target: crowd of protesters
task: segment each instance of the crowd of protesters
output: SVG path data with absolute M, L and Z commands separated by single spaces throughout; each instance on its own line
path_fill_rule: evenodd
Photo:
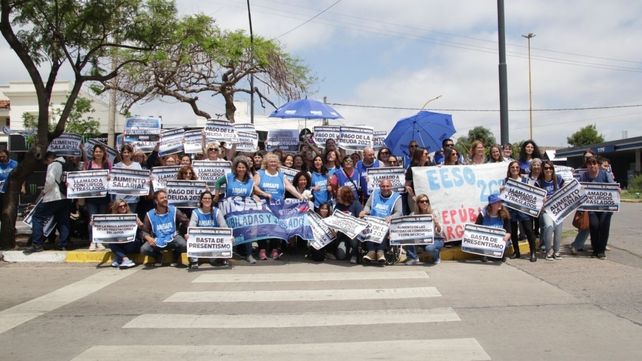
M 282 151 L 243 153 L 219 143 L 206 144 L 201 154 L 176 154 L 160 157 L 157 148 L 148 155 L 127 144 L 121 146 L 113 164 L 108 160 L 106 148 L 101 144 L 94 145 L 90 159 L 73 159 L 47 154 L 47 169 L 42 204 L 33 214 L 33 229 L 29 247 L 23 253 L 29 254 L 43 250 L 46 238 L 43 233 L 44 221 L 53 216 L 58 225 L 58 250 L 69 246 L 70 231 L 69 216 L 80 209 L 88 221 L 94 214 L 137 214 L 138 230 L 134 243 L 108 245 L 113 255 L 112 267 L 129 268 L 137 265 L 127 255 L 138 252 L 154 259 L 148 265 L 160 265 L 163 251 L 172 251 L 172 265 L 181 265 L 181 253 L 186 251 L 187 227 L 227 227 L 224 216 L 216 204 L 228 197 L 253 197 L 267 201 L 276 201 L 291 198 L 309 201 L 313 209 L 324 219 L 337 211 L 356 217 L 375 216 L 388 221 L 402 215 L 433 214 L 429 194 L 416 194 L 413 173 L 420 167 L 506 163 L 506 178 L 541 187 L 549 198 L 563 187 L 564 181 L 555 171 L 554 163 L 543 159 L 539 148 L 533 140 L 523 142 L 518 153 L 514 155 L 511 144 L 486 146 L 480 141 L 473 141 L 466 154 L 459 153 L 452 139 L 444 139 L 441 148 L 430 157 L 432 150 L 423 148 L 417 141 L 412 140 L 401 154 L 394 154 L 385 146 L 376 150 L 369 148 L 347 154 L 331 138 L 319 147 L 302 136 L 298 152 L 291 153 Z M 158 166 L 180 166 L 175 179 L 196 180 L 196 173 L 192 167 L 192 160 L 226 160 L 231 162 L 231 173 L 218 179 L 212 189 L 204 189 L 200 197 L 199 206 L 193 209 L 176 208 L 168 203 L 166 190 L 157 190 L 146 196 L 127 196 L 109 195 L 104 197 L 68 200 L 57 185 L 66 164 L 76 170 L 124 168 L 129 169 L 152 169 Z M 537 218 L 505 207 L 497 193 L 488 196 L 488 205 L 481 210 L 474 223 L 504 229 L 506 244 L 512 244 L 511 258 L 520 258 L 519 238 L 522 234 L 528 240 L 530 261 L 536 262 L 539 248 L 543 250 L 540 257 L 550 260 L 561 259 L 561 244 L 562 224 L 556 224 L 545 211 Z M 387 240 L 381 243 L 365 242 L 338 232 L 336 239 L 321 250 L 308 247 L 307 257 L 315 261 L 333 259 L 367 263 L 386 264 L 386 254 L 391 248 Z M 574 254 L 583 250 L 586 239 L 590 236 L 594 256 L 604 260 L 608 240 L 611 212 L 589 212 L 590 228 L 580 232 L 569 250 Z M 270 259 L 275 260 L 296 249 L 293 241 L 274 238 L 241 244 L 235 247 L 236 255 L 252 264 Z M 615 182 L 610 169 L 601 167 L 602 163 L 609 163 L 589 151 L 585 152 L 585 168 L 577 171 L 577 178 L 584 182 Z M 393 191 L 391 180 L 383 179 L 374 189 L 368 189 L 368 169 L 403 166 L 405 174 L 404 193 Z M 441 263 L 440 252 L 446 244 L 441 224 L 434 222 L 435 239 L 430 245 L 421 247 L 433 264 Z M 417 246 L 403 246 L 407 266 L 420 264 Z M 0 151 L 0 181 L 16 166 L 7 160 L 8 152 Z M 103 243 L 90 242 L 89 251 L 104 250 Z M 199 258 L 189 258 L 187 267 L 198 268 Z M 212 260 L 213 266 L 228 266 L 227 260 Z M 297 172 L 292 180 L 282 171 L 286 168 Z M 89 220 L 86 225 L 90 241 L 92 225 Z M 504 256 L 493 260 L 503 261 Z M 490 258 L 482 257 L 484 263 Z

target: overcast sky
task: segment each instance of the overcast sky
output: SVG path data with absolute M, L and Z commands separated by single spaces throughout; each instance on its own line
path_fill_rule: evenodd
M 393 0 L 251 0 L 254 35 L 276 39 L 292 54 L 302 59 L 318 79 L 310 98 L 354 106 L 338 105 L 334 107 L 345 117 L 341 124 L 368 124 L 380 130 L 389 130 L 396 120 L 414 114 L 416 110 L 386 110 L 375 107 L 419 108 L 429 99 L 442 96 L 428 104 L 427 109 L 452 114 L 458 136 L 466 135 L 469 129 L 478 125 L 489 127 L 499 141 L 498 53 L 497 48 L 497 1 L 483 0 Z M 589 1 L 505 0 L 510 142 L 528 139 L 528 68 L 527 41 L 521 34 L 534 33 L 531 44 L 532 65 L 533 137 L 539 145 L 566 146 L 566 137 L 587 124 L 593 124 L 609 140 L 642 135 L 642 106 L 618 108 L 613 106 L 642 104 L 642 2 L 633 0 Z M 214 17 L 223 29 L 248 29 L 246 0 L 178 0 L 177 5 L 181 14 L 201 12 Z M 174 123 L 194 117 L 187 106 L 170 102 L 135 107 L 133 111 L 142 115 L 163 115 L 165 122 Z M 0 83 L 29 79 L 3 38 L 0 42 L 1 63 Z M 213 100 L 206 108 L 212 113 L 224 113 L 222 103 Z M 607 109 L 549 111 L 544 109 L 564 109 L 602 106 Z M 261 110 L 259 106 L 257 113 L 268 113 L 274 109 Z

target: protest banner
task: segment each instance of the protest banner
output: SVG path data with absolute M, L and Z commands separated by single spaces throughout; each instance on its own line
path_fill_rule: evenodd
M 259 138 L 258 133 L 255 131 L 238 131 L 238 142 L 236 146 L 236 150 L 242 152 L 256 152 L 259 148 L 258 144 Z
M 298 152 L 299 140 L 299 131 L 296 129 L 279 129 L 277 130 L 269 130 L 267 134 L 266 145 L 267 151 L 272 151 L 278 149 L 282 150 L 285 152 Z
M 110 179 L 108 186 L 108 192 L 111 194 L 115 194 L 135 196 L 145 196 L 149 194 L 150 188 L 150 171 L 145 169 L 137 170 L 138 169 L 114 168 L 109 172 Z
M 379 188 L 379 184 L 382 179 L 389 179 L 392 184 L 392 191 L 399 193 L 406 193 L 405 184 L 405 170 L 400 167 L 382 167 L 380 168 L 369 168 L 366 172 L 366 178 L 368 182 L 368 193 L 371 194 L 373 190 L 377 189 Z
M 80 146 L 82 138 L 80 135 L 68 133 L 63 133 L 58 137 L 52 140 L 48 147 L 47 151 L 54 152 L 58 156 L 81 156 Z
M 124 144 L 131 144 L 136 150 L 140 150 L 147 153 L 151 152 L 155 147 L 159 140 L 162 125 L 161 118 L 157 117 L 132 117 L 125 120 L 124 139 Z
M 538 217 L 544 204 L 544 199 L 546 195 L 546 191 L 541 188 L 509 178 L 504 186 L 504 188 L 500 194 L 500 198 L 504 201 L 505 206 L 533 217 Z
M 199 202 L 200 194 L 205 191 L 207 185 L 205 181 L 181 180 L 168 180 L 166 183 L 166 187 L 168 203 L 177 207 L 184 208 L 194 208 L 199 206 Z
M 312 210 L 308 210 L 307 214 L 307 218 L 310 225 L 312 229 L 313 235 L 313 240 L 308 244 L 317 250 L 318 250 L 324 247 L 329 244 L 336 239 L 336 234 L 323 220 L 317 213 Z
M 574 168 L 566 166 L 556 165 L 554 165 L 555 173 L 557 175 L 561 176 L 564 180 L 566 182 L 570 181 L 570 180 L 574 179 Z
M 152 182 L 153 190 L 156 191 L 163 189 L 166 189 L 166 182 L 172 180 L 176 180 L 177 175 L 180 168 L 180 166 L 158 166 L 153 168 L 152 169 L 151 174 L 152 178 Z
M 373 149 L 375 150 L 379 150 L 385 147 L 384 141 L 387 135 L 387 131 L 374 131 L 373 134 Z
M 66 180 L 67 186 L 67 199 L 86 198 L 99 198 L 107 195 L 109 170 L 107 168 L 102 170 L 93 170 L 81 171 L 67 172 L 67 176 Z
M 39 195 L 36 200 L 35 204 L 23 218 L 23 223 L 31 228 L 32 228 L 33 224 L 32 225 L 33 219 L 33 215 L 38 205 L 41 204 L 43 196 Z M 57 224 L 53 216 L 50 216 L 45 222 L 43 226 L 43 233 L 47 238 L 57 226 Z M 46 206 L 46 202 L 45 204 L 44 206 Z
M 197 258 L 232 258 L 233 236 L 232 229 L 228 228 L 210 227 L 189 227 L 187 241 L 187 256 Z
M 185 131 L 181 128 L 177 129 L 173 129 L 163 130 L 160 135 L 159 146 L 159 156 L 164 156 L 172 154 L 183 153 L 183 139 Z
M 587 200 L 579 206 L 579 210 L 597 212 L 619 212 L 620 206 L 620 187 L 619 183 L 580 182 L 580 183 L 586 192 L 587 196 Z
M 233 126 L 237 133 L 240 132 L 246 132 L 251 133 L 256 132 L 256 128 L 255 128 L 254 124 L 250 123 L 234 123 Z
M 316 126 L 312 129 L 314 129 L 313 141 L 320 147 L 325 147 L 325 143 L 327 139 L 331 139 L 335 140 L 339 139 L 341 132 L 341 127 L 337 125 L 335 126 Z
M 95 145 L 98 144 L 102 145 L 106 149 L 107 155 L 108 160 L 113 164 L 115 159 L 119 152 L 114 148 L 107 146 L 104 142 L 99 139 L 92 138 L 87 140 L 84 144 L 83 147 L 86 158 L 93 161 L 93 150 Z
M 233 124 L 228 121 L 222 120 L 213 120 L 211 119 L 207 121 L 204 131 L 206 143 L 223 142 L 231 144 L 234 144 L 238 142 L 238 138 Z
M 565 217 L 572 213 L 583 203 L 587 200 L 587 195 L 585 191 L 577 180 L 573 179 L 573 180 L 565 183 L 563 187 L 557 190 L 551 197 L 547 199 L 544 205 L 543 211 L 547 213 L 553 220 L 557 224 L 562 223 Z
M 384 219 L 376 217 L 371 216 L 367 216 L 363 219 L 368 223 L 367 227 L 359 236 L 360 241 L 367 242 L 365 241 L 381 244 L 385 238 L 388 233 L 389 227 L 388 223 Z
M 203 129 L 196 129 L 194 130 L 189 130 L 184 132 L 183 137 L 183 149 L 184 153 L 189 154 L 196 154 L 203 153 Z
M 490 163 L 479 165 L 412 167 L 415 194 L 429 194 L 436 221 L 442 226 L 446 241 L 461 240 L 464 232 L 464 225 L 468 223 L 474 223 L 481 209 L 488 204 L 488 195 L 499 192 L 499 188 L 506 176 L 506 163 Z
M 293 180 L 294 182 L 294 178 L 297 173 L 300 171 L 295 169 L 282 166 L 278 168 L 292 184 Z
M 367 147 L 373 148 L 373 127 L 357 126 L 340 126 L 340 132 L 341 132 L 338 143 L 338 146 L 345 149 L 354 150 L 362 150 Z
M 136 220 L 138 215 L 134 214 L 97 214 L 92 216 L 92 242 L 103 243 L 126 243 L 134 241 L 138 227 Z
M 286 199 L 281 202 L 267 202 L 263 200 L 258 201 L 251 197 L 228 197 L 222 202 L 221 207 L 225 215 L 227 225 L 232 228 L 235 240 L 234 245 L 242 244 L 265 239 L 275 239 L 288 240 L 295 235 L 307 240 L 313 240 L 312 230 L 307 220 L 307 212 L 310 208 L 308 202 L 295 199 Z
M 424 245 L 433 243 L 435 234 L 433 216 L 429 214 L 424 214 L 420 215 L 414 215 L 398 217 L 391 219 L 389 233 L 390 241 L 390 245 Z
M 506 243 L 503 239 L 506 233 L 505 229 L 473 224 L 466 224 L 464 231 L 464 235 L 462 240 L 461 249 L 463 252 L 496 258 L 502 257 L 505 249 Z
M 352 239 L 356 237 L 365 230 L 368 226 L 368 222 L 362 219 L 357 218 L 349 214 L 344 213 L 340 211 L 335 211 L 331 216 L 323 219 L 326 224 L 332 229 L 336 232 L 340 232 L 346 235 L 347 237 Z
M 198 180 L 205 181 L 209 187 L 214 187 L 214 185 L 219 178 L 231 172 L 231 162 L 224 160 L 218 160 L 214 161 L 208 160 L 200 160 L 192 162 L 192 167 L 197 176 Z

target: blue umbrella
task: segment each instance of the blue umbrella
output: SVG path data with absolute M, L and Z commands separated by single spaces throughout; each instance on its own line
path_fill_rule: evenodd
M 343 118 L 338 112 L 331 107 L 321 102 L 307 99 L 296 100 L 291 101 L 281 106 L 268 116 L 270 117 L 285 118 L 316 119 L 334 119 Z
M 387 147 L 391 149 L 392 154 L 401 155 L 411 158 L 408 149 L 408 143 L 414 139 L 420 147 L 427 148 L 432 152 L 440 149 L 443 140 L 453 135 L 456 131 L 452 121 L 452 116 L 448 114 L 444 114 L 425 111 L 419 111 L 418 113 L 410 117 L 399 120 L 388 134 L 384 141 Z

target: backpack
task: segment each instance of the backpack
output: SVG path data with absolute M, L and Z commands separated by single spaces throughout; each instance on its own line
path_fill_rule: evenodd
M 54 162 L 61 164 L 62 168 L 62 172 L 59 180 L 56 181 L 57 184 L 62 195 L 66 197 L 67 195 L 66 177 L 66 173 L 73 170 L 72 166 L 67 162 L 62 162 L 58 160 L 54 160 Z

